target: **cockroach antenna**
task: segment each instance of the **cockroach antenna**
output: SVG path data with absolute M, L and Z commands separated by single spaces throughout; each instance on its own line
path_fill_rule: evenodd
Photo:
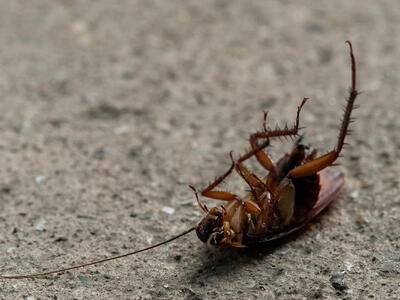
M 19 279 L 39 277 L 50 275 L 52 274 L 63 273 L 67 271 L 86 267 L 101 264 L 110 261 L 130 256 L 153 249 L 171 242 L 197 229 L 197 227 L 192 227 L 184 232 L 164 241 L 150 246 L 142 249 L 127 253 L 120 255 L 107 258 L 91 262 L 78 265 L 60 269 L 46 272 L 29 274 L 15 275 L 0 275 L 0 279 Z

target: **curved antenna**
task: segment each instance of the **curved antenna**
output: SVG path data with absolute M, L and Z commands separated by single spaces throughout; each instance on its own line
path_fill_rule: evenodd
M 173 241 L 191 232 L 198 227 L 193 227 L 167 240 L 153 245 L 145 248 L 128 253 L 99 260 L 87 263 L 56 270 L 46 272 L 30 274 L 16 275 L 0 275 L 0 279 L 18 279 L 31 278 L 45 276 L 58 273 L 62 273 L 67 271 L 85 267 L 103 263 L 113 260 L 119 259 L 152 249 L 168 243 Z

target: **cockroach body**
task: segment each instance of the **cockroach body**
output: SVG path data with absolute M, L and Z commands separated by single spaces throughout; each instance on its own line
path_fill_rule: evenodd
M 356 89 L 356 69 L 352 46 L 350 42 L 346 41 L 350 48 L 350 52 L 352 71 L 352 83 L 340 130 L 336 148 L 322 156 L 317 157 L 317 151 L 301 144 L 301 138 L 297 140 L 291 153 L 284 155 L 275 165 L 264 150 L 269 144 L 269 139 L 275 137 L 291 137 L 298 136 L 300 111 L 309 98 L 304 98 L 297 110 L 296 122 L 293 128 L 276 129 L 272 130 L 266 127 L 267 113 L 264 113 L 263 130 L 250 135 L 250 143 L 252 150 L 235 161 L 231 153 L 232 165 L 226 173 L 218 178 L 201 192 L 203 196 L 218 200 L 227 201 L 229 204 L 208 210 L 206 206 L 200 203 L 196 190 L 192 187 L 200 207 L 207 214 L 196 228 L 197 235 L 201 241 L 213 246 L 219 246 L 246 247 L 258 242 L 266 242 L 280 238 L 298 230 L 325 208 L 334 198 L 344 184 L 344 174 L 327 168 L 334 164 L 344 146 L 349 125 L 352 121 L 351 116 L 358 93 Z M 246 182 L 251 190 L 244 197 L 228 192 L 215 190 L 215 188 L 225 180 L 234 169 Z M 241 163 L 253 156 L 257 157 L 259 163 L 268 171 L 268 175 L 260 179 Z M 266 139 L 262 145 L 257 142 L 262 139 Z
M 352 83 L 347 101 L 336 147 L 331 151 L 321 156 L 317 156 L 317 151 L 301 143 L 301 138 L 298 138 L 291 152 L 285 155 L 274 164 L 265 150 L 272 138 L 281 137 L 299 137 L 299 120 L 301 109 L 309 98 L 304 98 L 297 110 L 296 122 L 292 128 L 277 128 L 273 130 L 266 127 L 267 113 L 264 114 L 263 130 L 250 135 L 251 150 L 235 160 L 231 151 L 230 155 L 232 162 L 230 169 L 201 191 L 202 196 L 217 200 L 225 201 L 227 204 L 208 209 L 205 205 L 200 202 L 196 189 L 190 185 L 194 192 L 199 206 L 206 214 L 199 224 L 174 237 L 149 247 L 128 253 L 88 263 L 47 272 L 23 275 L 12 275 L 0 276 L 0 279 L 12 279 L 29 278 L 58 273 L 89 266 L 132 255 L 152 249 L 177 239 L 195 230 L 200 241 L 212 246 L 248 247 L 256 243 L 267 242 L 278 239 L 300 229 L 332 202 L 344 183 L 344 175 L 340 172 L 329 168 L 335 162 L 344 146 L 349 125 L 352 121 L 351 114 L 355 107 L 354 103 L 358 94 L 356 87 L 356 66 L 351 42 L 346 41 L 350 48 Z M 216 189 L 234 170 L 246 181 L 250 191 L 242 197 L 236 194 Z M 254 156 L 258 161 L 269 173 L 265 176 L 260 178 L 245 167 L 243 163 Z
M 251 191 L 241 198 L 229 201 L 227 205 L 211 208 L 196 228 L 196 233 L 200 240 L 212 246 L 221 246 L 244 247 L 250 246 L 255 243 L 271 241 L 282 237 L 300 228 L 330 203 L 343 185 L 344 177 L 342 173 L 329 169 L 320 171 L 316 174 L 302 178 L 287 178 L 287 170 L 300 165 L 314 155 L 304 146 L 298 143 L 290 154 L 283 157 L 277 164 L 278 177 L 270 175 L 264 177 L 260 181 L 265 183 L 265 186 L 259 185 L 253 186 Z M 304 156 L 300 161 L 296 159 Z

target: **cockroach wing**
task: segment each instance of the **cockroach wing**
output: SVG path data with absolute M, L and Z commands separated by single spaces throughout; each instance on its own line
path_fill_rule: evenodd
M 316 216 L 334 200 L 336 196 L 340 191 L 344 184 L 344 174 L 338 171 L 330 169 L 324 169 L 319 173 L 320 177 L 320 186 L 321 186 L 317 202 L 316 203 L 310 213 L 308 221 Z
M 259 242 L 268 242 L 280 239 L 300 229 L 304 226 L 315 217 L 334 200 L 336 196 L 340 191 L 343 186 L 344 182 L 344 174 L 338 171 L 330 169 L 325 169 L 318 173 L 320 177 L 320 189 L 317 201 L 314 206 L 311 210 L 306 218 L 299 224 L 290 226 L 281 232 L 271 235 L 265 238 L 260 240 Z

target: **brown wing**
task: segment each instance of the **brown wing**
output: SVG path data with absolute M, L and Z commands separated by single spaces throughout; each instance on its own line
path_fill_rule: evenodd
M 286 236 L 300 229 L 316 216 L 334 200 L 336 196 L 340 191 L 344 184 L 344 174 L 338 171 L 333 170 L 328 168 L 323 170 L 319 174 L 320 178 L 319 178 L 321 187 L 319 192 L 318 199 L 313 207 L 310 212 L 307 218 L 299 224 L 287 228 L 283 231 L 267 237 L 258 242 L 268 242 L 276 240 Z
M 320 186 L 321 186 L 319 194 L 318 199 L 310 213 L 309 218 L 313 218 L 316 216 L 335 199 L 336 196 L 340 191 L 344 184 L 344 174 L 338 171 L 333 170 L 328 168 L 323 170 L 319 173 L 320 177 Z

